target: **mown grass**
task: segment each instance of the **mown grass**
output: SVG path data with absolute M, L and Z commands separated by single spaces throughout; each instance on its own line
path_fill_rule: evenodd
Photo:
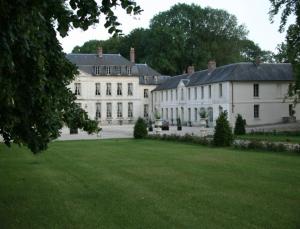
M 252 152 L 241 151 L 224 148 L 212 148 L 196 145 L 150 140 L 133 140 L 72 141 L 52 143 L 47 151 L 38 155 L 33 155 L 26 149 L 15 146 L 8 148 L 0 144 L 0 228 L 300 228 L 300 157 L 295 154 Z

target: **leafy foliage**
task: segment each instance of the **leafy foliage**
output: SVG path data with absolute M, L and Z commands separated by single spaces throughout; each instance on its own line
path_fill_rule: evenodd
M 238 114 L 236 120 L 235 124 L 234 133 L 236 135 L 242 135 L 246 134 L 246 128 L 245 130 L 246 121 L 247 120 L 243 119 L 242 115 Z
M 139 117 L 136 123 L 135 122 L 134 131 L 134 138 L 138 139 L 145 138 L 147 135 L 147 125 L 144 119 L 140 118 Z
M 227 119 L 227 112 L 225 111 L 223 112 L 221 112 L 217 120 L 216 119 L 215 133 L 214 131 L 213 144 L 216 146 L 229 146 L 231 145 L 233 141 L 233 137 L 232 130 L 229 123 Z
M 289 92 L 294 99 L 295 104 L 299 102 L 300 96 L 300 36 L 300 0 L 270 0 L 271 6 L 269 13 L 271 21 L 273 22 L 274 16 L 278 14 L 281 10 L 281 20 L 279 30 L 281 32 L 283 32 L 287 24 L 287 20 L 291 15 L 295 15 L 295 22 L 288 27 L 286 37 L 286 44 L 281 45 L 282 54 L 278 57 L 286 59 L 293 65 L 294 74 L 296 81 L 295 85 L 291 89 Z
M 66 36 L 71 28 L 81 28 L 85 30 L 91 25 L 98 22 L 100 14 L 104 15 L 106 21 L 105 25 L 111 33 L 120 33 L 118 27 L 119 23 L 112 9 L 120 3 L 122 8 L 129 12 L 138 13 L 142 10 L 132 1 L 125 0 L 115 1 L 103 1 L 99 6 L 95 0 L 70 0 L 58 1 L 46 0 L 42 1 L 22 0 L 9 1 L 3 0 L 0 4 L 0 26 L 1 30 L 0 43 L 0 132 L 8 146 L 11 141 L 26 145 L 35 153 L 45 149 L 48 143 L 59 136 L 59 131 L 64 124 L 74 127 L 81 128 L 89 133 L 98 131 L 97 122 L 89 120 L 87 113 L 74 103 L 76 98 L 67 86 L 74 80 L 74 76 L 78 73 L 76 67 L 67 60 L 56 37 L 56 31 L 62 36 Z
M 206 69 L 208 59 L 215 59 L 219 65 L 227 64 L 240 61 L 254 61 L 257 56 L 261 56 L 262 61 L 272 62 L 272 53 L 261 50 L 259 46 L 246 38 L 247 32 L 246 28 L 242 25 L 238 24 L 236 17 L 223 10 L 208 8 L 203 8 L 197 5 L 177 4 L 169 10 L 160 13 L 152 18 L 149 29 L 136 29 L 126 36 L 118 38 L 116 43 L 113 42 L 114 38 L 111 38 L 106 41 L 92 41 L 88 42 L 81 47 L 76 46 L 72 52 L 91 53 L 95 53 L 97 45 L 102 45 L 106 52 L 119 52 L 124 56 L 128 58 L 130 47 L 135 47 L 136 51 L 136 61 L 141 63 L 146 62 L 160 72 L 167 75 L 181 74 L 190 65 L 194 65 L 196 69 Z M 89 51 L 85 48 L 90 45 Z M 116 45 L 111 48 L 111 44 Z

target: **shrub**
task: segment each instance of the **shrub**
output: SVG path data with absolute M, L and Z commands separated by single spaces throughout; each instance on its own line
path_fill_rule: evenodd
M 137 122 L 135 123 L 134 130 L 134 138 L 138 139 L 143 138 L 145 138 L 147 135 L 147 125 L 143 118 L 138 118 Z
M 148 126 L 148 131 L 151 132 L 153 131 L 152 121 L 150 120 L 149 119 Z
M 180 131 L 182 130 L 181 119 L 179 118 L 177 118 L 177 130 Z
M 229 146 L 231 145 L 233 141 L 233 137 L 232 130 L 229 123 L 227 119 L 227 112 L 225 111 L 223 112 L 221 112 L 217 120 L 216 121 L 215 131 L 214 133 L 213 144 L 216 146 Z
M 242 118 L 242 115 L 238 114 L 236 120 L 235 124 L 234 133 L 236 135 L 245 135 L 246 132 L 245 127 L 246 124 L 246 120 Z

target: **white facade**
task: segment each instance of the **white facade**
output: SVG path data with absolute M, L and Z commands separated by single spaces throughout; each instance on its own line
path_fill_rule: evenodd
M 152 92 L 153 100 L 153 106 L 155 110 L 161 114 L 163 119 L 167 120 L 171 123 L 176 124 L 176 119 L 180 118 L 183 124 L 200 125 L 200 117 L 199 113 L 203 108 L 208 114 L 208 122 L 209 126 L 213 126 L 221 111 L 227 111 L 229 120 L 233 127 L 237 114 L 241 114 L 249 126 L 254 125 L 258 125 L 278 123 L 282 122 L 283 118 L 291 116 L 291 112 L 292 100 L 284 100 L 287 93 L 290 81 L 246 82 L 222 82 L 186 87 L 182 79 L 176 88 L 156 91 Z M 296 116 L 298 120 L 300 112 L 296 106 Z M 254 87 L 258 87 L 258 91 L 254 92 Z
M 157 86 L 153 85 L 143 85 L 139 84 L 139 77 L 135 76 L 105 76 L 97 77 L 80 72 L 75 81 L 70 85 L 70 89 L 77 95 L 77 101 L 84 110 L 88 112 L 89 118 L 98 120 L 100 124 L 104 125 L 109 124 L 121 124 L 132 123 L 139 117 L 147 118 L 151 109 L 151 91 Z M 75 86 L 80 87 L 79 92 L 75 93 Z

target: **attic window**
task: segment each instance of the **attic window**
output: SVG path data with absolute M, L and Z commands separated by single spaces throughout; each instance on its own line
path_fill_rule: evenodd
M 117 75 L 121 75 L 121 66 L 115 66 L 114 69 L 115 67 L 115 72 Z
M 156 84 L 158 80 L 157 76 L 154 76 L 154 80 Z
M 110 66 L 106 66 L 105 69 L 106 67 L 106 75 L 110 75 L 111 74 L 111 70 Z
M 95 66 L 95 70 L 94 68 L 95 72 L 94 71 L 95 75 L 100 75 L 100 66 Z
M 130 66 L 126 66 L 128 76 L 129 75 L 131 75 L 131 67 Z

